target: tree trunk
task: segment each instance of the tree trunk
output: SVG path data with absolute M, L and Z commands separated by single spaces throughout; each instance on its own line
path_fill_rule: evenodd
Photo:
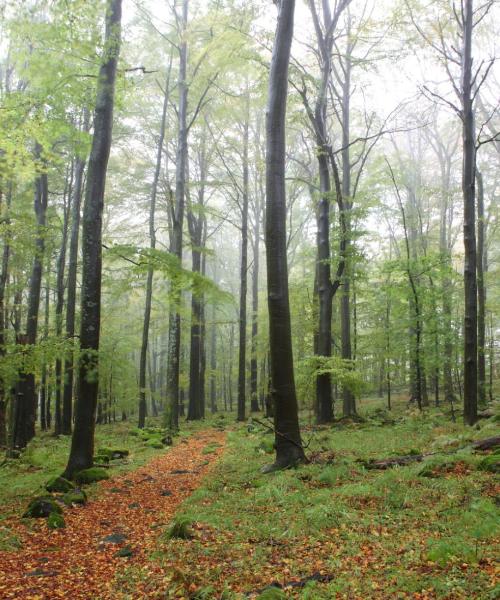
M 0 277 L 0 361 L 6 355 L 5 343 L 6 324 L 5 295 L 6 287 L 9 276 L 9 264 L 11 251 L 10 244 L 10 215 L 9 217 L 12 195 L 12 183 L 9 182 L 5 198 L 5 209 L 3 205 L 3 190 L 0 185 L 0 208 L 5 218 L 5 234 L 3 242 L 3 246 Z M 7 446 L 7 401 L 9 393 L 7 382 L 0 380 L 0 448 Z
M 473 425 L 477 419 L 477 352 L 478 348 L 477 333 L 477 279 L 475 219 L 475 141 L 472 82 L 472 58 L 471 54 L 473 19 L 473 0 L 464 0 L 464 20 L 462 62 L 462 132 L 463 154 L 462 186 L 464 205 L 464 278 L 465 311 L 464 316 L 464 379 L 463 383 L 464 399 L 464 420 L 466 424 Z
M 250 385 L 251 405 L 251 411 L 255 412 L 259 411 L 258 387 L 258 362 L 257 351 L 258 329 L 258 306 L 259 260 L 260 224 L 260 201 L 257 197 L 255 200 L 255 224 L 253 244 L 253 259 L 252 282 L 252 318 L 251 341 Z
M 342 92 L 342 193 L 346 226 L 345 246 L 346 264 L 344 268 L 340 301 L 341 331 L 341 355 L 344 360 L 352 360 L 351 335 L 351 321 L 350 288 L 352 272 L 351 242 L 351 214 L 352 210 L 350 148 L 349 144 L 350 138 L 350 126 L 351 62 L 350 51 L 348 50 L 345 57 L 344 66 L 344 83 Z M 356 413 L 355 399 L 351 390 L 343 385 L 343 416 L 350 416 Z
M 80 223 L 80 217 L 83 181 L 86 159 L 77 155 L 75 163 L 75 177 L 73 189 L 73 197 L 71 205 L 72 217 L 69 252 L 67 286 L 66 321 L 66 337 L 72 342 L 65 361 L 64 372 L 65 372 L 62 409 L 62 433 L 70 436 L 72 427 L 74 375 L 74 346 L 76 311 L 76 296 Z M 82 132 L 88 132 L 90 123 L 89 112 L 86 108 L 83 114 Z
M 35 256 L 33 262 L 30 284 L 25 342 L 30 345 L 36 344 L 38 324 L 40 297 L 43 269 L 43 259 L 45 248 L 45 236 L 46 214 L 48 198 L 48 182 L 46 173 L 42 173 L 37 176 L 35 184 L 35 192 L 34 207 L 37 223 L 37 233 L 35 241 Z M 13 435 L 13 444 L 15 448 L 24 448 L 35 435 L 35 427 L 37 402 L 34 373 L 20 373 L 15 412 L 16 416 Z M 38 144 L 35 153 L 40 160 L 41 148 Z
M 184 216 L 188 134 L 187 117 L 188 88 L 186 83 L 187 69 L 187 44 L 185 32 L 187 28 L 189 0 L 183 0 L 182 6 L 181 29 L 181 42 L 179 46 L 179 76 L 178 85 L 179 95 L 178 118 L 178 136 L 177 145 L 175 203 L 172 209 L 172 227 L 169 251 L 179 259 L 179 266 L 182 266 L 182 248 Z M 180 363 L 181 329 L 180 311 L 181 291 L 176 288 L 172 294 L 172 301 L 173 307 L 170 311 L 168 338 L 167 398 L 168 409 L 165 411 L 167 427 L 173 431 L 178 431 L 179 405 L 179 385 Z M 176 287 L 176 281 L 171 282 Z
M 75 408 L 75 422 L 68 462 L 64 476 L 72 477 L 77 471 L 91 467 L 93 463 L 94 447 L 94 435 L 98 388 L 98 362 L 101 298 L 102 248 L 102 216 L 107 166 L 111 146 L 112 134 L 115 83 L 121 36 L 121 0 L 109 0 L 106 13 L 105 49 L 98 79 L 94 124 L 94 132 L 89 162 L 83 217 L 82 240 L 82 251 L 83 267 L 82 278 L 80 344 L 81 352 L 79 368 L 78 393 Z
M 247 302 L 248 254 L 248 215 L 249 193 L 249 173 L 248 154 L 249 132 L 249 98 L 247 91 L 246 108 L 246 115 L 243 127 L 243 188 L 241 212 L 242 216 L 241 227 L 241 249 L 240 282 L 239 325 L 238 381 L 237 421 L 245 421 L 246 387 L 246 329 L 247 321 L 246 306 Z
M 55 320 L 56 324 L 56 335 L 59 340 L 62 336 L 65 282 L 64 279 L 66 263 L 66 259 L 69 215 L 71 208 L 70 202 L 72 197 L 73 175 L 73 160 L 70 168 L 70 172 L 66 174 L 67 179 L 64 197 L 64 208 L 62 228 L 62 236 L 61 245 L 57 261 L 56 294 Z M 62 402 L 63 383 L 62 379 L 63 367 L 62 359 L 57 356 L 55 364 L 55 436 L 62 433 Z
M 478 366 L 478 405 L 483 407 L 486 403 L 486 369 L 485 358 L 486 340 L 485 313 L 486 307 L 485 268 L 485 226 L 484 203 L 484 191 L 482 174 L 476 169 L 477 193 L 477 287 L 478 311 L 477 315 L 478 335 L 478 352 L 477 356 Z
M 146 413 L 146 368 L 152 300 L 152 296 L 154 269 L 150 264 L 147 271 L 145 306 L 144 310 L 142 338 L 140 355 L 139 374 L 139 406 L 138 427 L 142 429 L 145 425 Z M 167 72 L 162 113 L 160 125 L 160 133 L 158 142 L 155 169 L 151 192 L 149 218 L 149 229 L 150 247 L 153 251 L 156 246 L 155 216 L 157 191 L 161 168 L 166 125 L 166 118 L 169 100 L 169 92 L 171 64 L 171 60 Z
M 274 417 L 276 456 L 275 466 L 282 469 L 304 459 L 298 419 L 298 407 L 295 389 L 288 283 L 286 223 L 285 156 L 285 125 L 289 62 L 293 31 L 295 0 L 282 0 L 279 8 L 278 21 L 269 78 L 268 106 L 266 116 L 266 247 L 270 348 L 270 361 L 274 407 Z

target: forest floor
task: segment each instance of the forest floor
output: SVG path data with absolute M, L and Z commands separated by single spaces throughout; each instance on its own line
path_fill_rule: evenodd
M 78 599 L 90 600 L 116 597 L 111 585 L 125 560 L 129 567 L 146 564 L 159 534 L 170 522 L 178 506 L 197 487 L 223 448 L 225 434 L 219 430 L 209 429 L 181 439 L 171 448 L 156 455 L 142 466 L 92 486 L 90 501 L 84 506 L 74 506 L 63 511 L 67 527 L 50 531 L 44 519 L 20 519 L 7 509 L 0 523 L 0 598 L 21 600 Z M 28 475 L 24 489 L 27 493 L 34 482 Z M 44 471 L 44 482 L 48 476 Z
M 122 443 L 131 445 L 131 461 L 116 469 L 114 479 L 92 486 L 88 506 L 65 510 L 67 529 L 50 531 L 43 520 L 20 520 L 21 504 L 1 486 L 8 481 L 21 493 L 23 508 L 30 486 L 13 472 L 5 476 L 0 468 L 0 501 L 11 507 L 0 522 L 0 598 L 36 599 L 65 598 L 93 600 L 185 599 L 216 600 L 297 598 L 303 600 L 469 599 L 492 600 L 500 596 L 499 564 L 499 476 L 482 468 L 485 457 L 494 455 L 474 451 L 470 442 L 500 434 L 499 416 L 483 420 L 474 428 L 466 428 L 435 408 L 420 414 L 400 402 L 390 414 L 373 402 L 360 404 L 364 422 L 340 421 L 329 427 L 312 427 L 304 414 L 304 437 L 310 462 L 298 468 L 263 476 L 259 468 L 273 460 L 273 435 L 258 422 L 236 425 L 231 414 L 194 426 L 174 442 L 174 447 L 151 456 L 125 425 L 110 427 L 107 437 L 121 428 Z M 428 455 L 405 466 L 381 470 L 367 468 L 367 460 L 418 454 Z M 116 553 L 129 545 L 133 555 L 119 558 Z M 119 544 L 105 543 L 106 536 L 118 534 Z M 25 475 L 45 481 L 38 471 Z M 31 456 L 33 463 L 41 450 L 37 445 Z

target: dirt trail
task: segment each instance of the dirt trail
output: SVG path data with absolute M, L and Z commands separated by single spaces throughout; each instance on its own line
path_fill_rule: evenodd
M 225 434 L 214 430 L 207 430 L 180 441 L 172 448 L 156 457 L 143 467 L 99 484 L 98 497 L 85 506 L 65 509 L 66 529 L 49 530 L 44 519 L 31 520 L 28 526 L 11 521 L 5 524 L 15 529 L 22 541 L 22 548 L 16 552 L 1 552 L 0 557 L 0 599 L 33 600 L 50 600 L 60 598 L 93 600 L 113 597 L 110 586 L 118 569 L 145 564 L 159 534 L 182 502 L 199 486 L 202 479 L 223 450 Z M 203 450 L 210 442 L 222 444 L 213 453 L 203 454 Z M 133 553 L 130 557 L 117 557 L 116 552 L 128 545 Z

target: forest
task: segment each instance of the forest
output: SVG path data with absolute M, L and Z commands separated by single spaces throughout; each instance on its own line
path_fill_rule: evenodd
M 244 600 L 495 599 L 500 597 L 500 237 L 500 2 L 489 0 L 0 0 L 0 600 L 130 600 L 141 599 Z

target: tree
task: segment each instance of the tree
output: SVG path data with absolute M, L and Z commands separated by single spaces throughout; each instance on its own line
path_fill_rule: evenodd
M 295 0 L 281 0 L 279 7 L 278 20 L 269 78 L 268 104 L 266 118 L 266 214 L 265 229 L 268 294 L 270 362 L 274 411 L 276 458 L 273 468 L 284 468 L 304 459 L 298 419 L 298 407 L 295 389 L 290 314 L 286 244 L 285 140 L 285 123 L 290 52 L 293 35 Z
M 65 476 L 72 477 L 77 471 L 91 467 L 93 463 L 94 447 L 94 436 L 99 378 L 98 377 L 98 362 L 101 304 L 102 248 L 102 216 L 107 167 L 112 139 L 114 96 L 117 67 L 121 38 L 121 0 L 108 0 L 106 7 L 106 25 L 104 41 L 104 51 L 97 84 L 93 137 L 89 160 L 83 216 L 82 239 L 82 252 L 83 262 L 81 304 L 80 353 L 78 391 L 75 409 L 75 423 L 68 462 L 65 471 Z
M 139 404 L 138 427 L 144 429 L 146 416 L 146 368 L 152 300 L 154 270 L 152 264 L 148 266 L 146 286 L 142 337 L 140 354 L 139 375 Z M 171 59 L 167 71 L 162 112 L 160 123 L 160 129 L 157 147 L 156 162 L 151 191 L 149 215 L 149 230 L 150 250 L 156 249 L 156 236 L 155 223 L 156 203 L 162 160 L 165 135 L 167 112 L 169 100 L 169 95 L 171 64 Z

